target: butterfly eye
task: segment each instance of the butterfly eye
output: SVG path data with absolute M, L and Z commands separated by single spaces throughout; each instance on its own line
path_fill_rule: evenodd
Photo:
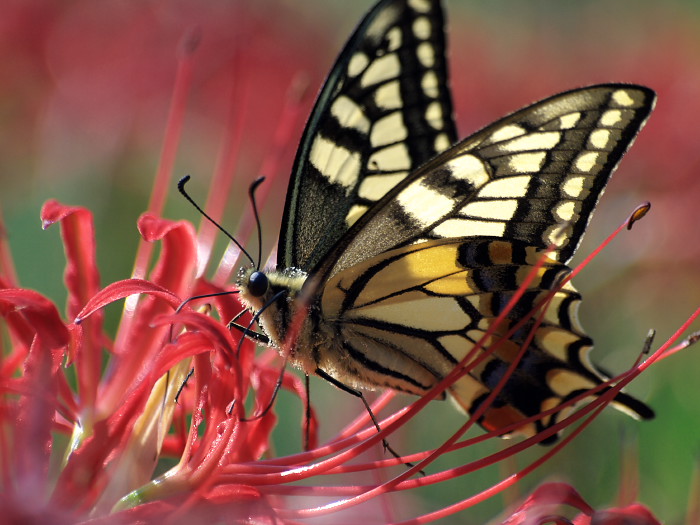
M 251 295 L 255 297 L 260 297 L 264 295 L 267 291 L 269 282 L 267 277 L 264 273 L 259 271 L 254 271 L 250 276 L 248 282 L 248 290 Z

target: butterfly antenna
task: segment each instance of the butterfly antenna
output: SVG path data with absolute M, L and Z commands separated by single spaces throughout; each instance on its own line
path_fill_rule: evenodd
M 258 246 L 258 256 L 256 270 L 260 269 L 262 257 L 262 237 L 261 224 L 255 194 L 256 190 L 265 179 L 265 177 L 259 177 L 249 186 L 249 195 L 254 215 L 257 230 Z
M 183 196 L 212 224 L 217 228 L 238 247 L 245 256 L 250 260 L 254 266 L 255 262 L 248 252 L 243 247 L 237 240 L 216 221 L 205 212 L 186 191 L 184 187 L 186 183 L 191 179 L 190 175 L 186 175 L 179 180 L 178 185 L 178 189 Z
M 188 303 L 195 300 L 204 299 L 223 296 L 235 294 L 240 293 L 240 290 L 231 290 L 229 291 L 217 292 L 205 294 L 200 295 L 192 296 L 184 300 L 177 308 L 175 312 L 176 314 L 180 312 Z
M 218 292 L 193 296 L 186 299 L 176 308 L 175 313 L 176 314 L 180 313 L 185 306 L 190 302 L 195 300 L 204 299 L 229 295 L 240 293 L 240 290 L 232 290 L 230 291 Z M 169 332 L 169 336 L 168 340 L 172 342 L 174 337 L 173 333 L 174 325 L 175 324 L 171 323 Z

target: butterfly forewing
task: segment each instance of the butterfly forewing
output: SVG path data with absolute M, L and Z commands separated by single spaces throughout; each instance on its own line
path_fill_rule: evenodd
M 653 107 L 655 97 L 652 90 L 639 86 L 617 84 L 593 86 L 560 94 L 523 109 L 493 124 L 449 149 L 418 170 L 389 193 L 360 220 L 326 260 L 326 271 L 331 275 L 366 258 L 400 246 L 431 239 L 492 236 L 523 241 L 534 247 L 545 248 L 553 244 L 557 246 L 552 258 L 565 262 L 569 260 L 579 243 L 595 206 L 612 172 L 644 123 Z
M 384 0 L 367 14 L 341 53 L 320 94 L 303 136 L 289 186 L 279 247 L 280 267 L 294 267 L 309 270 L 319 263 L 337 241 L 364 212 L 416 168 L 453 144 L 456 140 L 447 76 L 443 14 L 439 2 L 428 0 Z

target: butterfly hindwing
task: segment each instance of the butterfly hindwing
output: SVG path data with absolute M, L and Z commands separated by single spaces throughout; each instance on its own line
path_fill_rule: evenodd
M 366 16 L 341 52 L 321 92 L 305 129 L 293 170 L 284 211 L 283 227 L 278 250 L 280 268 L 293 267 L 309 270 L 318 263 L 358 217 L 411 172 L 457 140 L 447 82 L 443 12 L 439 2 L 428 0 L 385 0 L 378 3 Z
M 431 239 L 491 236 L 521 241 L 538 248 L 557 245 L 552 257 L 563 262 L 570 259 L 579 243 L 595 206 L 612 172 L 634 139 L 653 107 L 655 96 L 647 87 L 613 84 L 587 87 L 560 94 L 527 107 L 500 120 L 452 147 L 420 168 L 391 191 L 360 220 L 326 259 L 325 273 L 332 275 L 366 258 L 400 246 Z
M 491 430 L 504 427 L 540 413 L 599 385 L 607 377 L 587 359 L 593 343 L 578 323 L 577 314 L 581 296 L 570 283 L 558 286 L 571 270 L 564 264 L 543 256 L 539 250 L 522 242 L 492 238 L 431 240 L 395 249 L 366 260 L 336 275 L 325 285 L 320 303 L 320 317 L 334 322 L 333 344 L 319 350 L 318 365 L 346 378 L 356 378 L 355 386 L 378 385 L 419 395 L 428 391 L 469 354 L 465 366 L 470 372 L 449 386 L 448 391 L 457 404 L 472 414 L 507 375 L 507 381 L 480 420 L 481 425 Z M 619 394 L 613 404 L 636 417 L 649 418 L 653 414 L 644 404 L 624 394 Z M 557 413 L 518 431 L 531 435 L 553 424 L 564 416 Z M 528 277 L 532 278 L 523 295 L 500 324 L 494 323 Z M 523 324 L 506 339 L 507 331 L 523 320 Z M 519 363 L 511 374 L 507 370 L 516 359 Z M 527 344 L 527 352 L 520 351 Z
M 393 388 L 419 394 L 423 393 L 451 371 L 481 339 L 532 269 L 540 256 L 534 248 L 521 243 L 489 238 L 475 240 L 455 239 L 433 240 L 395 249 L 365 260 L 336 275 L 325 284 L 320 303 L 320 317 L 331 320 L 339 330 L 336 340 L 341 342 L 345 355 L 366 373 L 377 373 Z M 570 271 L 565 265 L 548 260 L 528 288 L 528 293 L 509 316 L 516 321 L 534 307 L 535 299 Z M 571 343 L 585 337 L 576 325 L 561 330 L 559 319 L 544 321 L 542 328 L 552 338 L 558 332 Z M 578 295 L 571 290 L 561 290 L 560 296 Z M 508 354 L 514 345 L 507 344 L 499 352 Z M 506 332 L 501 326 L 498 334 Z

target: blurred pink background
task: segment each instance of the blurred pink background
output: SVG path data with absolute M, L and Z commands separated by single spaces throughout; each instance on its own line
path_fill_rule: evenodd
M 188 31 L 201 33 L 201 44 L 193 56 L 192 82 L 174 176 L 193 175 L 192 192 L 205 197 L 227 129 L 239 138 L 233 189 L 224 222 L 234 228 L 244 208 L 247 186 L 259 173 L 265 158 L 281 155 L 279 171 L 268 174 L 271 194 L 263 212 L 266 253 L 275 243 L 291 161 L 315 92 L 349 33 L 371 2 L 304 0 L 121 2 L 11 0 L 4 2 L 0 28 L 0 205 L 23 286 L 37 289 L 63 304 L 62 257 L 56 233 L 40 231 L 39 208 L 50 197 L 95 211 L 103 284 L 129 276 L 137 239 L 135 220 L 146 207 L 159 158 L 181 44 Z M 581 321 L 596 341 L 595 359 L 611 370 L 622 370 L 638 356 L 648 328 L 657 328 L 659 344 L 700 304 L 700 232 L 696 212 L 700 196 L 698 131 L 700 115 L 700 9 L 693 1 L 648 2 L 636 0 L 576 2 L 447 0 L 449 55 L 460 135 L 464 136 L 517 108 L 565 89 L 601 82 L 630 82 L 648 85 L 659 93 L 658 106 L 607 189 L 576 261 L 600 243 L 641 201 L 652 201 L 651 214 L 613 243 L 575 282 L 584 295 Z M 556 462 L 525 483 L 531 485 L 551 473 L 569 480 L 592 502 L 612 503 L 618 487 L 619 455 L 624 439 L 639 440 L 641 499 L 670 523 L 681 523 L 692 472 L 696 468 L 700 416 L 698 374 L 700 360 L 691 349 L 650 370 L 631 389 L 657 410 L 657 420 L 641 425 L 613 413 L 604 415 Z M 281 146 L 272 140 L 286 100 L 298 85 L 309 86 L 290 140 Z M 196 213 L 176 194 L 174 184 L 166 215 L 198 221 Z M 449 426 L 458 415 L 449 407 L 437 403 L 433 417 Z M 462 497 L 459 484 L 430 497 L 444 498 L 445 504 Z M 415 431 L 416 439 L 430 440 L 435 427 L 429 423 Z M 474 520 L 493 515 L 496 505 L 475 510 Z M 355 400 L 333 400 L 334 405 L 356 411 Z M 314 386 L 317 393 L 335 391 L 319 381 Z

